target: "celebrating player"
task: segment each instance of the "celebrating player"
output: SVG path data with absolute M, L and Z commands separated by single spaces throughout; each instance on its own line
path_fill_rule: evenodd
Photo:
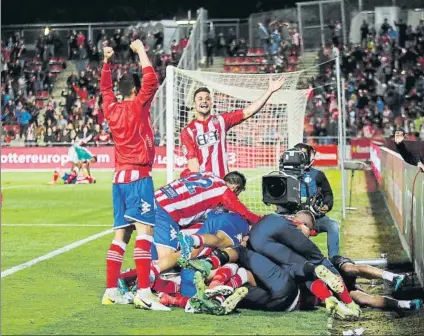
M 156 225 L 154 229 L 154 239 L 158 254 L 158 271 L 164 271 L 174 266 L 180 254 L 175 252 L 178 246 L 178 242 L 177 238 L 180 228 L 195 222 L 202 218 L 213 209 L 222 206 L 228 210 L 236 213 L 248 220 L 252 225 L 259 221 L 261 217 L 249 211 L 244 204 L 240 202 L 237 196 L 244 189 L 246 181 L 244 175 L 238 172 L 231 172 L 225 176 L 223 180 L 211 173 L 193 173 L 186 177 L 174 181 L 158 190 L 155 195 L 157 204 L 156 219 Z M 220 240 L 213 234 L 196 235 L 186 236 L 192 241 L 187 245 L 197 248 L 204 246 L 215 246 Z
M 140 89 L 140 78 L 131 74 L 126 74 L 120 79 L 119 90 L 124 98 L 122 102 L 117 102 L 112 87 L 112 81 L 111 70 L 109 62 L 114 53 L 113 49 L 109 47 L 104 47 L 104 63 L 101 75 L 100 87 L 103 99 L 103 110 L 115 142 L 115 168 L 113 190 L 114 226 L 115 236 L 107 254 L 107 275 L 106 290 L 102 300 L 102 304 L 124 304 L 129 302 L 120 293 L 117 287 L 118 280 L 125 250 L 131 236 L 134 224 L 137 234 L 134 251 L 134 258 L 137 272 L 138 290 L 134 300 L 135 307 L 156 310 L 171 310 L 159 302 L 157 297 L 151 292 L 149 276 L 150 272 L 153 228 L 155 221 L 154 190 L 151 172 L 155 154 L 153 132 L 151 124 L 150 108 L 154 95 L 158 88 L 158 80 L 141 41 L 136 39 L 130 46 L 133 51 L 138 54 L 143 75 L 143 82 Z
M 190 122 L 181 132 L 181 141 L 184 154 L 188 160 L 187 165 L 188 169 L 192 172 L 212 172 L 219 177 L 223 178 L 228 172 L 227 152 L 226 141 L 226 134 L 229 129 L 256 114 L 267 102 L 271 95 L 282 87 L 285 81 L 284 76 L 279 79 L 274 81 L 270 77 L 269 86 L 265 93 L 245 109 L 223 114 L 211 115 L 212 104 L 210 92 L 207 88 L 203 87 L 196 90 L 194 94 L 194 101 L 196 113 L 196 119 Z

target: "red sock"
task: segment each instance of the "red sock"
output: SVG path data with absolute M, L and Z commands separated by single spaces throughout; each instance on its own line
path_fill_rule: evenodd
M 318 279 L 314 281 L 313 281 L 311 285 L 310 290 L 317 298 L 324 302 L 328 297 L 332 296 L 332 294 L 323 281 L 319 279 Z
M 57 181 L 59 177 L 59 172 L 57 171 L 55 171 L 53 177 L 53 181 L 56 182 L 57 182 Z
M 207 260 L 211 262 L 212 266 L 212 269 L 215 269 L 222 265 L 221 264 L 219 258 L 213 255 L 211 256 L 210 256 Z
M 137 236 L 134 251 L 134 259 L 136 267 L 137 276 L 138 282 L 138 288 L 141 289 L 150 288 L 150 280 L 151 254 L 151 246 L 152 236 L 143 234 Z
M 352 302 L 352 299 L 346 286 L 343 281 L 343 290 L 342 292 L 338 294 L 339 298 L 341 299 L 343 303 L 348 304 Z
M 68 183 L 72 182 L 73 179 L 77 176 L 77 172 L 76 171 L 72 171 L 66 182 L 66 183 L 70 184 Z
M 106 288 L 116 288 L 123 260 L 123 256 L 125 251 L 121 246 L 119 246 L 113 242 L 110 247 L 107 254 L 107 271 Z
M 209 286 L 207 287 L 209 288 L 213 288 L 217 286 L 222 285 L 229 281 L 229 279 L 233 276 L 232 271 L 230 268 L 226 267 L 220 267 L 222 268 L 218 269 Z
M 155 281 L 153 287 L 153 288 L 156 292 L 160 292 L 170 294 L 174 294 L 178 292 L 179 292 L 179 285 L 172 281 L 168 280 L 164 280 L 158 277 Z
M 129 279 L 134 278 L 134 280 L 137 276 L 137 274 L 136 269 L 132 269 L 128 271 L 120 274 L 119 278 L 124 279 Z
M 243 285 L 243 281 L 240 275 L 238 274 L 235 275 L 229 279 L 229 280 L 225 285 L 229 286 L 236 289 Z

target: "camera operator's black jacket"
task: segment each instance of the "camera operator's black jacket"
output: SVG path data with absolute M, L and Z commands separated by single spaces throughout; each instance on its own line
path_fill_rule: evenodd
M 416 146 L 414 154 L 409 148 L 408 149 L 404 141 L 400 142 L 402 143 L 397 144 L 395 143 L 397 151 L 398 151 L 404 160 L 406 162 L 412 165 L 416 165 L 420 162 L 424 163 L 424 143 L 422 142 L 414 142 L 415 148 Z
M 329 211 L 332 209 L 334 200 L 332 190 L 324 172 L 313 168 L 312 168 L 304 172 L 302 181 L 301 182 L 301 204 L 309 204 L 310 198 L 314 196 L 318 193 L 318 189 L 320 189 L 320 195 L 322 196 L 324 205 L 328 205 Z

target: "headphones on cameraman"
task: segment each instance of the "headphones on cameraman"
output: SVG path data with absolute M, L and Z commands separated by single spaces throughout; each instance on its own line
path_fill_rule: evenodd
M 304 168 L 310 168 L 315 160 L 316 153 L 316 149 L 312 146 L 304 143 L 299 143 L 295 145 L 294 148 L 299 150 L 306 154 L 307 159 L 308 163 L 306 167 Z

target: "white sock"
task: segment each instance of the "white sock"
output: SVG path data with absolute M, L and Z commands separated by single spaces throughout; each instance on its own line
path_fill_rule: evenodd
M 396 275 L 396 274 L 386 271 L 383 271 L 382 278 L 388 281 L 393 282 L 393 280 Z
M 399 300 L 398 302 L 398 306 L 399 308 L 410 309 L 410 301 L 408 300 Z
M 199 247 L 201 246 L 203 242 L 202 242 L 200 237 L 197 235 L 192 235 L 193 240 L 194 244 L 194 247 Z
M 227 268 L 231 270 L 231 276 L 232 276 L 236 275 L 239 267 L 237 264 L 231 263 L 229 264 L 227 264 L 223 266 L 223 267 Z
M 244 268 L 239 268 L 237 272 L 237 273 L 240 277 L 242 281 L 242 282 L 241 286 L 242 285 L 246 283 L 247 283 L 248 279 L 247 270 Z

